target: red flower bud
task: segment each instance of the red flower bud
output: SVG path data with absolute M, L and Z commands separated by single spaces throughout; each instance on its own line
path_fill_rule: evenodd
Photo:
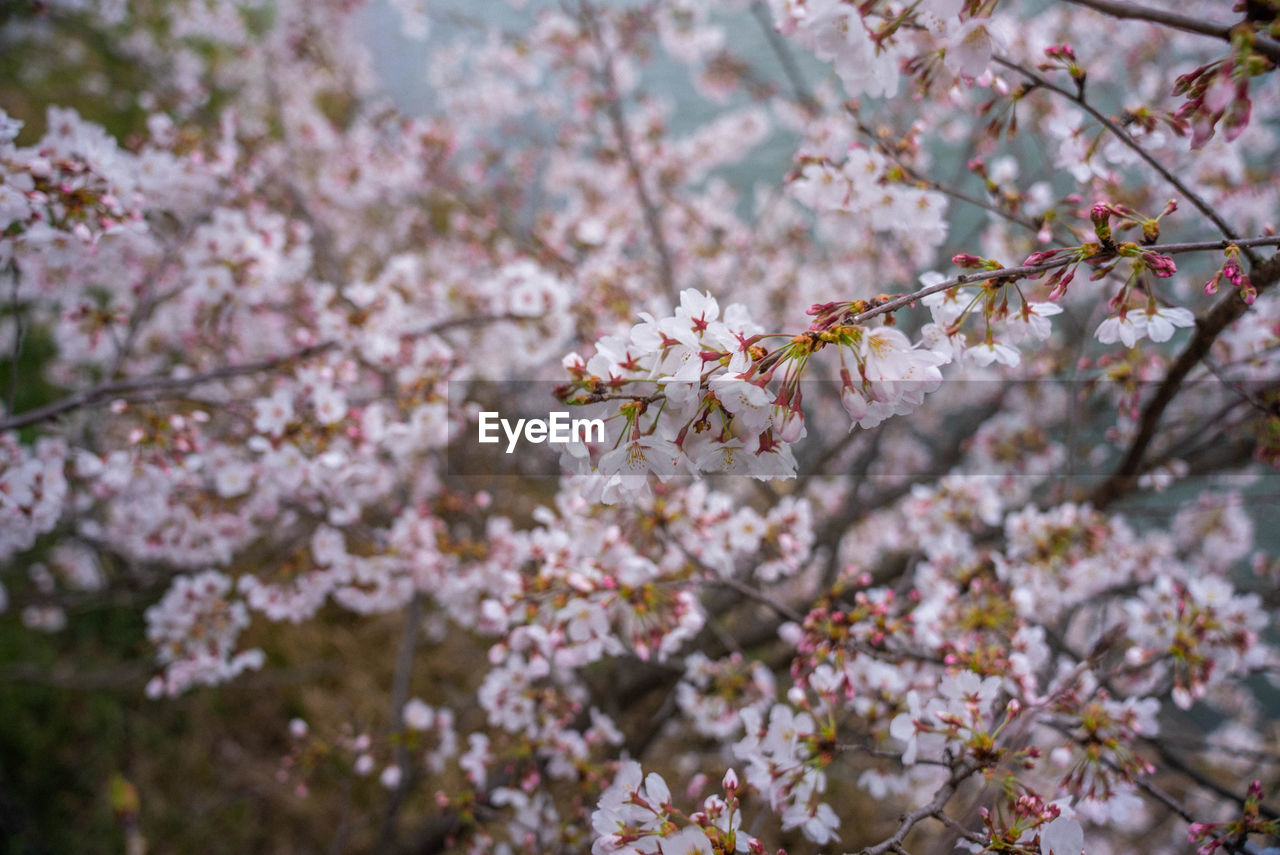
M 1049 296 L 1050 300 L 1055 301 L 1061 298 L 1067 292 L 1067 287 L 1073 279 L 1077 268 L 1071 267 L 1056 272 L 1049 282 L 1054 284 Z
M 1063 250 L 1057 249 L 1038 251 L 1027 257 L 1025 261 L 1023 262 L 1024 266 L 1033 266 L 1041 264 L 1058 254 Z
M 1159 253 L 1154 251 L 1147 251 L 1142 253 L 1142 257 L 1147 266 L 1157 277 L 1164 278 L 1168 278 L 1174 275 L 1177 270 L 1176 265 L 1171 257 Z
M 1096 235 L 1101 243 L 1106 244 L 1111 243 L 1112 235 L 1109 220 L 1113 209 L 1105 203 L 1099 202 L 1094 204 L 1090 212 L 1090 218 L 1093 223 Z
M 1243 273 L 1237 261 L 1234 258 L 1227 261 L 1222 268 L 1221 275 L 1230 281 L 1237 287 L 1243 287 Z

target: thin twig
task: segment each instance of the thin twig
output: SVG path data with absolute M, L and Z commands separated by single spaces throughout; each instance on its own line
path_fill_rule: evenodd
M 796 623 L 802 623 L 805 618 L 802 614 L 785 603 L 733 577 L 722 577 L 717 574 L 707 580 L 708 584 L 730 588 L 734 591 L 769 608 L 781 617 Z
M 879 843 L 862 849 L 858 855 L 885 855 L 890 851 L 900 852 L 903 841 L 915 826 L 923 820 L 941 813 L 962 782 L 978 769 L 976 762 L 969 760 L 960 764 L 945 783 L 936 791 L 930 802 L 900 817 L 900 823 L 897 829 L 890 837 Z
M 403 709 L 408 699 L 414 656 L 424 609 L 424 598 L 416 590 L 407 607 L 393 675 L 390 700 L 391 732 L 399 736 L 404 730 Z M 380 852 L 389 851 L 395 840 L 399 812 L 409 791 L 412 779 L 408 749 L 401 738 L 396 744 L 396 762 L 401 772 L 400 780 L 391 796 L 379 835 L 378 842 L 373 851 Z
M 604 108 L 613 129 L 619 149 L 634 187 L 658 262 L 660 280 L 673 305 L 679 302 L 671 253 L 664 235 L 659 212 L 649 194 L 641 167 L 633 149 L 614 70 L 612 54 L 605 42 L 594 8 L 588 0 L 580 0 L 579 4 L 584 25 L 593 43 L 600 54 L 601 65 L 598 72 L 604 88 L 603 97 Z
M 971 195 L 954 187 L 921 174 L 910 165 L 877 134 L 860 119 L 854 110 L 846 106 L 846 113 L 855 121 L 857 129 L 875 145 L 877 149 L 892 160 L 912 181 L 957 200 L 982 209 L 996 215 L 1033 233 L 1039 233 L 1041 225 L 1017 215 L 996 204 Z
M 290 363 L 317 355 L 337 347 L 337 342 L 327 342 L 281 356 L 238 365 L 224 366 L 207 372 L 186 377 L 175 377 L 167 375 L 149 375 L 129 380 L 104 383 L 71 395 L 49 404 L 0 420 L 0 431 L 11 430 L 51 419 L 72 410 L 121 398 L 127 399 L 131 394 L 143 392 L 184 392 L 202 384 L 276 369 Z
M 1173 363 L 1152 398 L 1143 409 L 1138 429 L 1119 467 L 1094 493 L 1091 500 L 1096 508 L 1104 508 L 1129 489 L 1136 480 L 1145 454 L 1155 436 L 1157 427 L 1166 409 L 1180 390 L 1183 382 L 1193 368 L 1205 358 L 1220 334 L 1248 311 L 1249 307 L 1234 291 L 1222 299 L 1203 317 L 1197 319 L 1196 330 L 1191 342 Z M 1261 294 L 1270 289 L 1280 278 L 1280 253 L 1253 268 L 1251 277 L 1257 292 Z
M 935 815 L 935 817 L 959 836 L 971 842 L 985 845 L 988 841 L 987 837 L 977 832 L 972 831 L 953 818 L 944 811 L 938 811 Z
M 1084 97 L 1082 92 L 1073 92 L 1058 86 L 1037 72 L 1000 56 L 995 56 L 993 61 L 1025 76 L 1039 87 L 1060 95 L 1075 103 L 1110 131 L 1119 141 L 1132 150 L 1168 182 L 1207 218 L 1214 223 L 1225 237 L 1235 240 L 1238 235 L 1209 204 L 1176 176 L 1112 119 L 1095 108 Z M 1244 252 L 1252 263 L 1257 263 L 1257 256 L 1246 248 Z
M 84 407 L 103 404 L 118 399 L 128 400 L 138 395 L 146 395 L 149 400 L 155 400 L 154 393 L 180 395 L 204 384 L 274 370 L 296 362 L 317 356 L 339 347 L 341 342 L 332 340 L 303 348 L 288 354 L 247 363 L 225 366 L 202 373 L 183 377 L 167 375 L 152 375 L 100 384 L 40 407 L 0 420 L 0 432 L 16 429 L 55 418 L 67 412 Z M 449 319 L 403 334 L 405 338 L 423 337 L 453 329 L 494 322 L 529 320 L 521 315 L 503 314 Z
M 1213 780 L 1189 765 L 1180 757 L 1172 752 L 1162 740 L 1143 736 L 1143 741 L 1159 755 L 1161 761 L 1177 772 L 1187 777 L 1197 785 L 1238 806 L 1244 806 L 1246 798 Z M 1280 813 L 1262 803 L 1258 808 L 1261 815 L 1269 820 L 1280 819 Z
M 812 116 L 821 114 L 821 106 L 812 93 L 787 42 L 775 28 L 767 6 L 762 0 L 754 0 L 750 7 L 753 15 L 759 24 L 770 46 L 780 63 L 794 93 L 794 100 Z
M 850 320 L 850 324 L 859 324 L 876 316 L 902 308 L 926 296 L 956 287 L 1002 278 L 1020 278 L 1075 263 L 1073 258 L 1059 258 L 1036 265 L 1026 265 L 961 275 L 898 297 L 875 306 L 855 316 Z M 1188 252 L 1224 249 L 1232 243 L 1242 248 L 1257 246 L 1280 246 L 1280 237 L 1274 236 L 1256 237 L 1256 238 L 1179 243 L 1145 248 L 1168 254 L 1179 254 Z
M 1265 403 L 1262 399 L 1236 381 L 1229 378 L 1211 357 L 1207 356 L 1202 359 L 1203 366 L 1216 378 L 1246 401 L 1253 407 L 1265 415 L 1276 415 L 1276 407 Z
M 7 402 L 7 412 L 11 413 L 15 410 L 17 392 L 18 376 L 18 365 L 23 346 L 24 330 L 22 322 L 21 307 L 19 300 L 19 272 L 16 262 L 11 258 L 6 266 L 6 270 L 12 278 L 11 303 L 12 316 L 15 326 L 13 348 L 9 369 L 9 384 Z

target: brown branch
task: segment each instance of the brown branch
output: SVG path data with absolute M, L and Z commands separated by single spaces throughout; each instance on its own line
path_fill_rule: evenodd
M 1184 775 L 1200 787 L 1213 793 L 1219 797 L 1242 807 L 1247 799 L 1223 785 L 1213 780 L 1189 764 L 1176 754 L 1161 740 L 1144 736 L 1142 741 L 1158 754 L 1161 761 L 1174 771 Z M 1262 803 L 1259 807 L 1260 814 L 1268 820 L 1280 819 L 1280 813 Z
M 671 254 L 662 229 L 660 214 L 649 194 L 643 174 L 633 149 L 614 70 L 612 54 L 605 43 L 593 6 L 586 0 L 579 0 L 583 23 L 593 43 L 600 54 L 601 66 L 598 71 L 604 88 L 603 99 L 604 108 L 614 131 L 619 149 L 634 187 L 658 262 L 660 280 L 673 305 L 679 302 Z
M 17 395 L 19 363 L 24 343 L 24 328 L 22 316 L 22 307 L 19 299 L 20 285 L 19 269 L 15 260 L 11 258 L 4 267 L 4 271 L 10 275 L 12 283 L 10 307 L 15 327 L 12 352 L 10 358 L 7 398 L 7 405 L 10 412 L 14 409 Z
M 311 357 L 337 347 L 337 342 L 327 342 L 281 356 L 239 365 L 226 366 L 189 377 L 176 377 L 165 375 L 150 375 L 129 380 L 106 383 L 73 394 L 52 403 L 0 420 L 0 431 L 13 430 L 54 418 L 68 411 L 144 392 L 184 392 L 202 384 L 276 369 L 292 362 Z
M 843 322 L 850 325 L 862 324 L 873 318 L 908 306 L 926 296 L 956 287 L 971 285 L 986 281 L 1001 279 L 1015 280 L 1073 264 L 1112 259 L 1114 254 L 1107 253 L 1080 260 L 1073 256 L 1053 259 L 1036 265 L 1024 265 L 961 275 L 887 300 L 848 318 Z M 1145 249 L 1172 255 L 1198 251 L 1223 250 L 1233 244 L 1241 248 L 1260 246 L 1280 246 L 1280 236 L 1264 236 L 1245 239 L 1189 242 L 1149 246 Z M 646 396 L 626 395 L 614 396 L 627 400 L 643 399 L 651 404 L 664 397 L 660 391 Z M 594 397 L 586 403 L 607 399 Z
M 854 121 L 858 130 L 882 153 L 889 158 L 903 171 L 904 175 L 918 184 L 967 204 L 983 209 L 1025 229 L 1033 233 L 1039 233 L 1041 225 L 1018 215 L 992 202 L 984 200 L 922 174 L 904 160 L 901 154 L 888 145 L 882 138 L 863 122 L 852 107 L 846 106 L 845 111 Z
M 1060 95 L 1077 104 L 1112 133 L 1116 138 L 1137 154 L 1207 218 L 1214 223 L 1225 237 L 1234 240 L 1238 237 L 1236 233 L 1209 204 L 1161 163 L 1111 118 L 1100 112 L 1085 99 L 1082 92 L 1073 92 L 1055 85 L 1039 73 L 999 56 L 994 56 L 995 62 L 1021 74 L 1040 87 Z M 1246 248 L 1245 253 L 1251 262 L 1257 263 L 1257 257 Z
M 1276 406 L 1268 404 L 1258 396 L 1238 382 L 1229 378 L 1215 360 L 1206 355 L 1201 362 L 1207 370 L 1225 386 L 1241 398 L 1257 411 L 1268 416 L 1276 414 Z
M 925 296 L 959 286 L 1003 278 L 1020 278 L 1075 263 L 1073 258 L 1050 260 L 1038 265 L 1026 265 L 970 274 L 964 274 L 895 298 L 878 305 L 853 317 L 849 323 L 858 324 L 876 316 L 902 308 Z M 1280 236 L 1267 236 L 1247 239 L 1191 242 L 1168 244 L 1146 248 L 1166 254 L 1179 254 L 1188 252 L 1224 249 L 1232 243 L 1243 248 L 1257 246 L 1280 246 Z
M 288 354 L 247 363 L 225 366 L 200 374 L 182 377 L 167 375 L 152 375 L 100 384 L 40 407 L 0 419 L 0 432 L 17 429 L 52 419 L 72 410 L 141 395 L 151 398 L 155 393 L 181 394 L 207 383 L 274 370 L 339 348 L 340 342 L 333 340 L 306 347 Z M 448 319 L 404 334 L 406 338 L 420 337 L 454 329 L 501 321 L 520 321 L 528 318 L 511 314 Z
M 704 582 L 709 585 L 725 587 L 738 593 L 747 598 L 765 606 L 784 619 L 797 623 L 803 623 L 804 615 L 786 603 L 733 577 L 720 577 L 717 572 L 698 561 L 699 565 L 708 571 L 708 577 Z
M 890 837 L 879 843 L 860 850 L 859 855 L 885 855 L 891 851 L 900 852 L 903 842 L 912 829 L 923 820 L 940 814 L 958 789 L 960 784 L 979 768 L 975 761 L 967 760 L 956 768 L 945 784 L 936 791 L 930 802 L 900 817 L 900 825 Z
M 1117 0 L 1067 0 L 1117 18 L 1150 22 L 1186 32 L 1214 37 L 1230 42 L 1233 27 L 1207 21 L 1170 11 Z M 1253 39 L 1253 49 L 1280 65 L 1280 43 L 1255 33 Z
M 1204 317 L 1197 319 L 1196 330 L 1191 342 L 1172 365 L 1152 398 L 1143 409 L 1138 429 L 1117 471 L 1093 492 L 1091 500 L 1095 507 L 1103 509 L 1134 486 L 1145 454 L 1156 434 L 1156 430 L 1165 411 L 1179 391 L 1185 378 L 1207 355 L 1220 334 L 1248 311 L 1249 307 L 1235 291 L 1220 300 Z M 1270 288 L 1280 279 L 1280 253 L 1251 269 L 1251 279 L 1259 295 Z
M 408 698 L 413 662 L 424 609 L 424 599 L 421 592 L 415 592 L 407 607 L 393 674 L 390 699 L 391 733 L 398 737 L 404 729 L 403 710 Z M 401 772 L 401 777 L 389 801 L 374 851 L 386 852 L 394 845 L 397 834 L 398 817 L 412 784 L 413 772 L 411 768 L 409 752 L 403 740 L 398 738 L 396 745 L 396 763 Z
M 794 100 L 813 118 L 821 114 L 821 105 L 813 95 L 793 54 L 788 43 L 775 28 L 766 4 L 761 0 L 754 0 L 750 8 L 752 14 L 760 26 L 770 46 L 782 67 L 785 74 L 793 89 Z

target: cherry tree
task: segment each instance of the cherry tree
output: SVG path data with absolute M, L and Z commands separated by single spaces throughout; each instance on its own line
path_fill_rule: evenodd
M 406 0 L 393 4 L 405 37 L 421 41 L 430 106 L 410 113 L 388 98 L 364 30 L 368 10 L 352 0 L 52 0 L 0 19 L 7 48 L 30 58 L 20 99 L 0 113 L 0 386 L 0 617 L 6 633 L 64 633 L 81 602 L 124 595 L 146 622 L 146 695 L 160 705 L 274 668 L 271 641 L 337 614 L 399 626 L 372 722 L 342 693 L 351 714 L 254 722 L 284 740 L 275 786 L 297 801 L 343 805 L 311 820 L 333 851 L 667 853 L 794 852 L 1263 852 L 1278 842 L 1276 466 L 1280 463 L 1279 9 L 1275 3 L 961 0 L 663 0 L 510 4 L 494 21 Z M 602 421 L 605 435 L 490 452 L 476 440 L 480 413 L 552 413 Z M 146 849 L 148 794 L 121 778 L 114 800 L 133 851 Z M 101 100 L 98 120 L 53 98 L 71 73 L 77 101 Z M 119 63 L 113 77 L 87 52 L 55 49 L 70 37 Z M 450 659 L 479 664 L 447 675 L 417 667 Z M 558 474 L 521 471 L 536 455 Z

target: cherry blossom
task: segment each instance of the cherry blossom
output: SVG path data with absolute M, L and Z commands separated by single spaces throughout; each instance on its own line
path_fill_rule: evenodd
M 1277 836 L 1267 700 L 1277 676 L 1271 471 L 1280 459 L 1278 205 L 1275 23 L 1257 3 L 1156 11 L 1131 3 L 803 2 L 511 3 L 466 16 L 423 2 L 56 2 L 4 15 L 3 36 L 22 81 L 1 85 L 0 241 L 0 608 L 15 715 L 16 753 L 17 806 L 37 822 L 70 805 L 94 830 L 187 845 L 177 792 L 205 805 L 234 804 L 245 775 L 298 818 L 260 831 L 272 847 L 487 852 L 763 853 L 806 848 L 884 854 L 951 847 L 1048 853 L 1265 849 Z M 606 435 L 504 455 L 472 442 L 482 414 L 600 418 Z M 128 758 L 107 733 L 86 762 L 70 766 L 54 698 L 97 707 L 133 691 Z M 393 43 L 369 42 L 382 21 L 419 46 L 414 74 Z M 64 800 L 21 791 L 35 778 L 68 781 Z M 206 756 L 207 773 L 179 781 L 178 751 Z M 192 723 L 181 747 L 163 736 L 175 710 Z M 87 804 L 108 769 L 113 812 Z M 264 711 L 248 740 L 238 713 Z

